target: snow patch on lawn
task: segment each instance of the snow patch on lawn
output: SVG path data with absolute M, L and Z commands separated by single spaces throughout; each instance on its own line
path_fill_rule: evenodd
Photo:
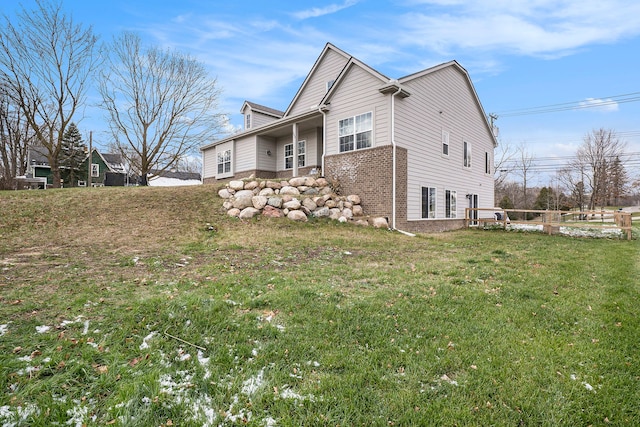
M 44 333 L 48 332 L 51 328 L 51 326 L 43 325 L 39 326 L 36 326 L 36 332 L 41 334 Z
M 0 336 L 1 336 L 5 335 L 8 330 L 8 324 L 1 324 L 0 327 Z
M 140 350 L 148 349 L 149 347 L 148 341 L 152 339 L 157 333 L 158 332 L 153 331 L 145 337 L 144 336 L 142 344 L 139 347 Z
M 14 407 L 8 406 L 0 406 L 0 419 L 3 427 L 15 427 L 25 425 L 27 419 L 32 416 L 40 413 L 38 407 L 32 404 L 28 404 L 25 406 L 18 406 Z
M 264 368 L 262 368 L 256 376 L 250 378 L 243 382 L 242 393 L 248 396 L 251 396 L 256 393 L 258 389 L 264 385 Z

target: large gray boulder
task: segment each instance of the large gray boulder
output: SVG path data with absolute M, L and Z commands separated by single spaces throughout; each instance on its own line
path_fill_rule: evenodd
M 291 210 L 296 210 L 300 209 L 301 205 L 300 201 L 296 199 L 293 199 L 293 200 L 286 202 L 283 204 L 283 208 Z
M 244 197 L 236 198 L 233 203 L 233 207 L 241 210 L 248 207 L 253 207 L 252 195 L 247 197 Z
M 254 196 L 252 197 L 253 207 L 260 210 L 264 208 L 267 204 L 268 199 L 266 196 L 262 196 L 258 195 L 260 196 Z
M 251 190 L 240 190 L 235 193 L 235 197 L 238 198 L 248 197 L 252 197 L 254 196 L 254 192 Z
M 238 216 L 241 219 L 250 219 L 254 217 L 256 215 L 260 213 L 260 210 L 256 209 L 252 207 L 248 207 L 244 209 L 243 209 Z
M 386 218 L 382 217 L 377 217 L 372 219 L 372 226 L 376 228 L 389 228 L 389 226 Z
M 231 189 L 236 191 L 243 190 L 244 188 L 244 181 L 240 180 L 231 180 L 228 185 Z
M 295 221 L 299 221 L 304 222 L 308 220 L 307 216 L 302 211 L 298 210 L 292 210 L 288 212 L 287 217 L 289 219 Z
M 285 186 L 280 189 L 280 194 L 282 195 L 286 195 L 299 196 L 300 194 L 299 190 L 295 187 L 291 186 Z

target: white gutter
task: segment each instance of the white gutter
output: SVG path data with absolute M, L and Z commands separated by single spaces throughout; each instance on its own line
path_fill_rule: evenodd
M 396 182 L 397 158 L 396 160 L 397 145 L 395 139 L 395 98 L 402 90 L 400 84 L 395 80 L 390 82 L 399 84 L 396 92 L 391 95 L 391 124 L 392 160 L 392 220 L 391 229 L 411 237 L 415 237 L 415 234 L 400 230 L 396 228 Z

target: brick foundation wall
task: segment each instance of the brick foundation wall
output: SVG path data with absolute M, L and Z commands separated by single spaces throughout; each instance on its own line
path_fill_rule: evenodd
M 375 148 L 325 156 L 325 179 L 338 181 L 343 195 L 355 194 L 359 195 L 362 201 L 362 206 L 366 214 L 372 216 L 381 216 L 391 218 L 392 210 L 392 146 L 383 146 Z M 404 173 L 406 189 L 406 149 L 405 151 Z

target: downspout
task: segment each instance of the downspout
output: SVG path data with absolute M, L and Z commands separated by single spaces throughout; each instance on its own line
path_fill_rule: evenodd
M 395 98 L 402 90 L 398 82 L 398 89 L 391 97 L 391 124 L 392 160 L 392 220 L 391 229 L 411 237 L 415 237 L 415 234 L 400 230 L 396 228 L 396 175 L 397 165 L 396 167 L 397 159 L 396 160 L 397 145 L 395 139 Z
M 323 106 L 319 106 L 318 111 L 322 114 L 323 118 L 322 137 L 322 148 L 321 163 L 321 167 L 320 176 L 324 177 L 325 169 L 325 165 L 326 143 L 326 114 L 324 110 L 323 112 Z

